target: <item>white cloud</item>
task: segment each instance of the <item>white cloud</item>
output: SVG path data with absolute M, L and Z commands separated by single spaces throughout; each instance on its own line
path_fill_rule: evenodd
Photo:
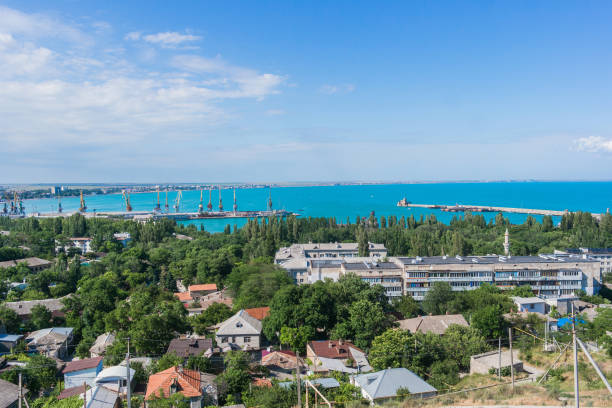
M 600 136 L 591 136 L 580 138 L 574 141 L 577 150 L 580 151 L 595 153 L 599 152 L 608 153 L 612 153 L 612 139 L 606 139 Z
M 355 85 L 351 84 L 331 85 L 327 84 L 320 87 L 319 90 L 320 93 L 331 95 L 336 94 L 344 94 L 352 92 L 355 90 Z
M 201 40 L 201 36 L 189 34 L 182 34 L 178 32 L 163 32 L 152 34 L 143 35 L 141 32 L 129 32 L 124 38 L 127 40 L 135 41 L 142 40 L 148 43 L 158 45 L 164 48 L 176 48 L 185 43 L 190 43 Z
M 157 144 L 177 140 L 186 144 L 201 143 L 207 137 L 216 140 L 211 129 L 226 122 L 230 116 L 220 105 L 223 100 L 239 98 L 257 100 L 279 92 L 284 77 L 230 64 L 219 58 L 209 59 L 195 55 L 185 55 L 156 70 L 156 61 L 142 62 L 138 55 L 122 52 L 124 43 L 109 44 L 109 38 L 90 37 L 101 43 L 72 42 L 72 38 L 88 36 L 67 24 L 42 15 L 26 14 L 0 6 L 0 117 L 11 119 L 3 121 L 0 133 L 0 163 L 11 154 L 57 151 L 78 146 L 81 152 L 98 152 L 103 155 L 102 146 L 121 150 L 113 152 L 120 155 L 143 149 L 149 152 L 164 153 Z M 186 34 L 162 33 L 144 40 L 162 45 L 178 44 L 200 38 Z M 61 41 L 43 45 L 43 31 L 50 32 Z M 123 40 L 135 40 L 147 38 L 138 32 L 131 32 Z M 89 30 L 97 30 L 90 23 Z

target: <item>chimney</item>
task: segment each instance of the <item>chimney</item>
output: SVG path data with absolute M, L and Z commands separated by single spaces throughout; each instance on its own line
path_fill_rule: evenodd
M 343 341 L 344 340 L 340 339 L 339 338 L 338 343 L 340 346 L 343 345 Z
M 333 347 L 331 339 L 329 342 L 328 340 L 328 347 L 331 348 Z

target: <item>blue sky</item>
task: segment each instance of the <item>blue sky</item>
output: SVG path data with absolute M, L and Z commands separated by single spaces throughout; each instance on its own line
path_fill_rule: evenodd
M 105 1 L 0 1 L 0 173 L 4 182 L 330 181 L 335 180 L 612 179 L 612 66 L 611 62 L 612 6 L 607 2 L 521 1 L 299 2 Z

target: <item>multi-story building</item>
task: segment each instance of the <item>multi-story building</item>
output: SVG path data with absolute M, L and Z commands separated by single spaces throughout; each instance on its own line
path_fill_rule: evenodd
M 343 260 L 370 260 L 381 259 L 387 256 L 387 251 L 384 244 L 369 243 L 369 257 L 365 258 L 359 258 L 359 248 L 357 243 L 310 243 L 306 244 L 294 244 L 289 247 L 284 247 L 279 249 L 275 256 L 275 263 L 287 270 L 296 283 L 308 283 L 306 275 L 311 265 L 311 261 L 315 260 L 329 261 L 329 264 L 335 265 L 339 264 Z M 325 262 L 319 264 L 324 266 Z
M 450 257 L 446 256 L 428 257 L 399 257 L 391 259 L 403 268 L 405 293 L 412 296 L 417 300 L 422 300 L 429 289 L 435 282 L 444 281 L 449 283 L 454 291 L 475 289 L 485 283 L 493 284 L 503 289 L 509 289 L 517 286 L 530 285 L 536 294 L 542 297 L 551 298 L 573 294 L 580 289 L 589 294 L 598 293 L 601 283 L 601 274 L 598 261 L 580 258 L 559 258 L 551 255 L 529 256 L 482 256 Z
M 600 261 L 600 270 L 602 274 L 612 273 L 612 248 L 587 248 L 581 247 L 579 248 L 569 248 L 564 251 L 556 250 L 554 251 L 554 255 L 558 257 L 568 257 L 572 258 L 583 257 Z

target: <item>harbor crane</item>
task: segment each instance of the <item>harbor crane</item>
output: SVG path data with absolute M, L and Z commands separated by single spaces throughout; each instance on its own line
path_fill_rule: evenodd
M 166 188 L 165 195 L 165 212 L 167 213 L 169 212 L 168 195 L 168 191 Z
M 80 203 L 79 212 L 85 212 L 87 209 L 87 207 L 84 199 L 83 192 L 84 191 L 80 190 Z
M 212 188 L 209 188 L 209 201 L 207 205 L 207 208 L 209 212 L 211 212 L 213 208 L 212 201 Z
M 160 194 L 159 185 L 157 188 L 157 198 L 156 205 L 154 209 L 155 212 L 161 212 L 160 201 Z
M 178 214 L 180 207 L 180 201 L 182 197 L 182 190 L 178 190 L 177 196 L 176 197 L 174 206 L 175 212 L 177 212 Z
M 236 193 L 236 188 L 234 186 L 233 197 L 233 212 L 236 213 L 237 211 Z
M 219 184 L 218 188 L 219 192 L 219 211 L 222 212 L 223 210 L 222 198 L 221 191 L 221 187 Z
M 198 211 L 200 214 L 204 212 L 203 199 L 203 189 L 200 189 L 200 201 L 198 207 Z
M 130 203 L 129 192 L 130 191 L 123 190 L 122 193 L 122 195 L 125 201 L 126 207 L 126 211 L 130 212 L 131 210 L 132 212 L 132 207 Z

